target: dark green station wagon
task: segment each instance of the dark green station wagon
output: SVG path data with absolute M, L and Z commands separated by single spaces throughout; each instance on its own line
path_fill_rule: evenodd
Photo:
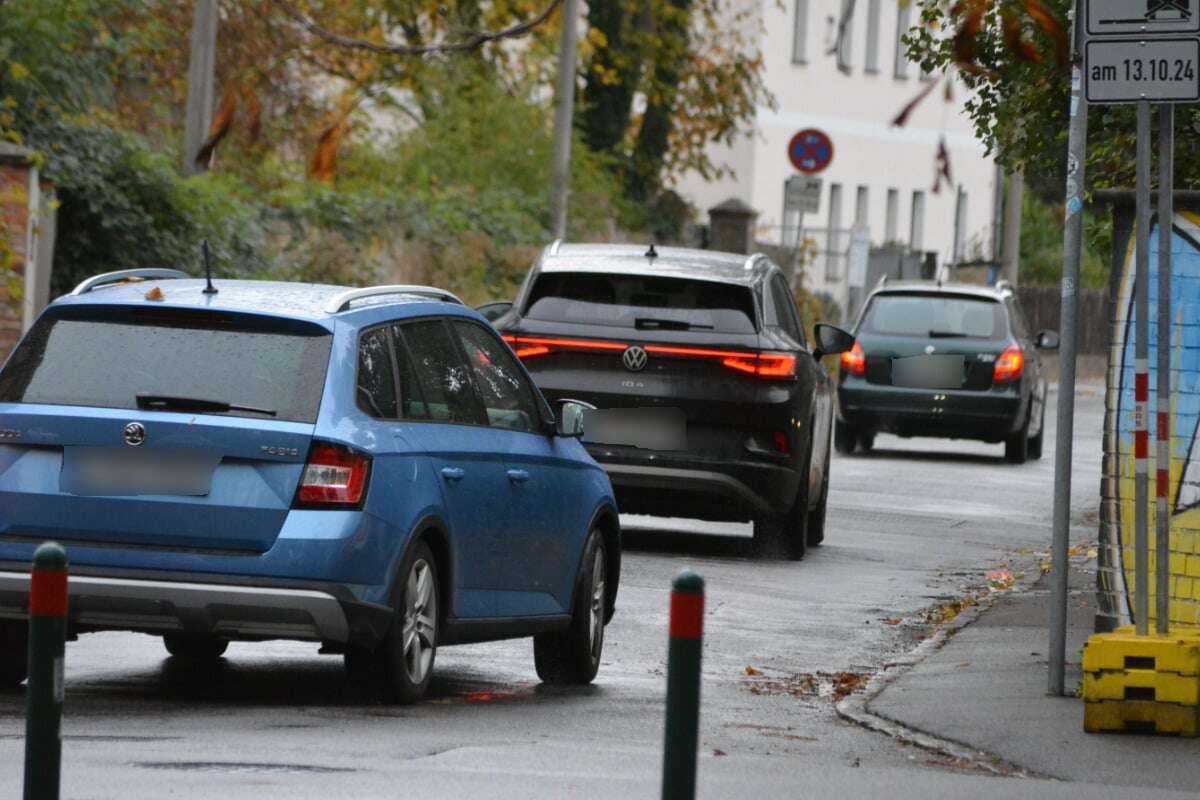
M 869 295 L 854 331 L 857 343 L 841 357 L 835 444 L 842 454 L 872 448 L 877 431 L 900 435 L 1004 442 L 1006 459 L 1015 464 L 1042 457 L 1046 388 L 1038 351 L 1058 347 L 1058 333 L 1048 330 L 1032 334 L 1019 308 L 1012 288 L 1004 281 L 993 287 L 935 282 L 884 282 Z

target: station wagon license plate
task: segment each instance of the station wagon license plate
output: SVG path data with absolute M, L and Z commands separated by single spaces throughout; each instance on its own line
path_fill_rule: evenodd
M 687 450 L 686 421 L 682 410 L 675 408 L 626 408 L 622 409 L 590 409 L 584 412 L 584 441 L 600 444 L 621 445 L 656 450 Z
M 179 452 L 149 451 L 86 447 L 67 447 L 64 451 L 62 491 L 82 496 L 126 496 L 149 495 L 202 496 L 210 494 L 213 474 L 219 458 Z
M 892 383 L 896 386 L 911 388 L 946 389 L 961 388 L 964 380 L 964 357 L 960 355 L 922 355 L 920 356 L 893 358 L 892 363 Z

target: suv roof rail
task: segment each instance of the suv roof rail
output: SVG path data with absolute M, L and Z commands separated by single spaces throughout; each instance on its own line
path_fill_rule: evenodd
M 192 277 L 180 270 L 163 268 L 140 268 L 115 271 L 97 275 L 87 279 L 78 284 L 70 294 L 72 296 L 82 295 L 102 286 L 109 285 L 133 279 L 184 279 Z
M 327 302 L 323 308 L 324 312 L 330 314 L 335 314 L 347 309 L 351 303 L 357 300 L 384 295 L 403 294 L 423 296 L 443 301 L 464 305 L 463 301 L 451 292 L 434 287 L 419 285 L 382 285 L 348 290 L 337 294 Z
M 756 252 L 749 255 L 744 262 L 744 270 L 750 271 L 759 260 L 768 259 L 768 256 L 764 253 L 760 252 Z
M 549 255 L 555 256 L 559 254 L 559 249 L 563 243 L 563 239 L 555 239 L 549 247 Z

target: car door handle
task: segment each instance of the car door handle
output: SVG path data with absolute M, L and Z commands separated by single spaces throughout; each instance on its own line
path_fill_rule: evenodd
M 529 480 L 530 476 L 527 470 L 514 469 L 506 471 L 511 483 L 518 484 L 523 483 Z
M 441 473 L 444 479 L 449 482 L 456 482 L 464 478 L 466 473 L 464 469 L 452 467 L 445 467 L 441 469 Z

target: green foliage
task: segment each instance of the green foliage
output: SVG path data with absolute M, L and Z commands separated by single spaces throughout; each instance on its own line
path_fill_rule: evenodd
M 1045 203 L 1035 195 L 1027 192 L 1023 199 L 1020 249 L 1021 253 L 1020 280 L 1022 284 L 1054 286 L 1061 284 L 1064 228 L 1064 210 L 1062 204 Z M 1081 283 L 1084 288 L 1103 288 L 1107 285 L 1108 267 L 1105 254 L 1111 250 L 1111 218 L 1106 215 L 1107 209 L 1102 209 L 1099 217 L 1089 213 L 1085 215 L 1085 232 L 1081 262 Z
M 1046 199 L 1061 197 L 1064 188 L 1070 73 L 1048 56 L 1040 63 L 1019 60 L 1005 44 L 1000 21 L 1001 12 L 1020 8 L 1017 0 L 1001 0 L 990 5 L 976 42 L 976 62 L 992 75 L 956 72 L 970 91 L 963 102 L 978 137 L 1004 166 L 1024 169 L 1028 185 Z M 1134 186 L 1134 106 L 1096 106 L 1089 108 L 1089 124 L 1086 189 Z M 929 71 L 955 73 L 955 56 L 952 32 L 958 29 L 962 12 L 974 7 L 970 2 L 953 5 L 939 0 L 920 0 L 921 22 L 906 38 L 909 56 Z M 1189 186 L 1200 180 L 1200 107 L 1181 105 L 1176 110 L 1176 186 Z M 1023 33 L 1046 54 L 1053 52 L 1043 33 L 1028 26 Z M 1047 5 L 1064 21 L 1073 3 L 1069 0 L 1046 0 Z
M 43 153 L 43 176 L 55 185 L 59 206 L 52 288 L 54 295 L 69 290 L 74 283 L 91 274 L 128 267 L 155 266 L 199 270 L 201 262 L 199 243 L 207 237 L 212 244 L 215 265 L 225 274 L 252 274 L 268 267 L 260 255 L 262 236 L 253 206 L 234 197 L 227 182 L 217 178 L 181 179 L 166 157 L 149 149 L 136 135 L 100 126 L 57 123 L 27 130 L 27 141 Z

